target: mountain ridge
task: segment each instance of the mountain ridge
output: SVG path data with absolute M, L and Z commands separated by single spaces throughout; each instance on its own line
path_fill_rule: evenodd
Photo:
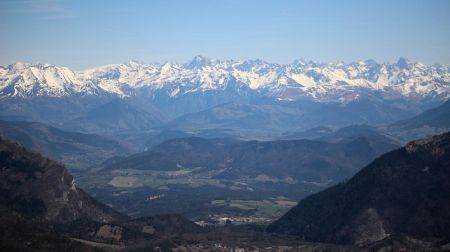
M 401 148 L 382 155 L 347 181 L 310 196 L 301 201 L 286 214 L 268 227 L 268 232 L 296 235 L 310 241 L 315 241 L 362 245 L 379 241 L 394 235 L 408 235 L 412 237 L 450 239 L 449 227 L 449 216 L 450 202 L 447 197 L 450 190 L 448 182 L 450 174 L 450 132 L 429 138 L 413 141 Z
M 175 171 L 181 169 L 194 169 L 199 168 L 216 173 L 215 177 L 234 179 L 244 176 L 253 177 L 261 175 L 284 179 L 288 177 L 292 179 L 314 180 L 323 183 L 342 179 L 354 173 L 359 166 L 366 164 L 379 155 L 387 151 L 397 148 L 399 146 L 387 139 L 379 139 L 362 135 L 345 141 L 331 143 L 323 141 L 311 140 L 243 141 L 224 138 L 208 139 L 197 137 L 191 137 L 171 139 L 153 147 L 149 150 L 122 158 L 108 160 L 98 168 L 105 171 L 123 168 L 130 168 L 140 170 L 156 170 Z M 277 167 L 281 164 L 282 168 Z
M 108 222 L 116 220 L 126 220 L 128 217 L 100 203 L 76 186 L 74 178 L 69 173 L 61 163 L 45 158 L 38 153 L 27 150 L 26 148 L 0 136 L 0 163 L 2 164 L 0 186 L 0 192 L 1 196 L 0 206 L 5 206 L 17 212 L 37 217 L 56 223 L 69 223 L 78 219 L 86 217 L 97 222 Z
M 71 169 L 75 169 L 86 168 L 95 164 L 101 162 L 110 157 L 118 155 L 131 154 L 131 148 L 127 147 L 122 144 L 108 138 L 93 134 L 85 134 L 77 132 L 64 131 L 54 127 L 37 122 L 17 121 L 6 121 L 0 120 L 0 136 L 5 136 L 29 148 L 42 153 L 56 160 L 63 161 Z
M 428 66 L 418 62 L 411 62 L 403 58 L 393 63 L 377 63 L 371 60 L 347 63 L 317 63 L 299 60 L 289 64 L 280 65 L 259 60 L 213 60 L 197 55 L 193 60 L 185 64 L 169 63 L 144 64 L 131 61 L 125 64 L 112 64 L 75 72 L 68 68 L 43 64 L 17 63 L 0 67 L 0 96 L 7 97 L 51 96 L 56 97 L 72 95 L 92 95 L 111 94 L 121 97 L 136 95 L 144 90 L 154 92 L 161 91 L 170 97 L 174 97 L 200 91 L 226 89 L 230 81 L 235 82 L 271 97 L 284 100 L 296 100 L 302 97 L 324 102 L 333 100 L 343 102 L 358 99 L 358 90 L 366 89 L 399 97 L 407 96 L 416 99 L 421 99 L 420 96 L 439 96 L 445 98 L 449 98 L 449 89 L 450 75 L 447 67 L 438 65 Z

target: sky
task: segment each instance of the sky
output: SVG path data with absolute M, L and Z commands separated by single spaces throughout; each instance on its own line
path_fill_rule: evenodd
M 131 59 L 149 63 L 170 61 L 183 63 L 198 55 L 218 59 L 259 59 L 282 64 L 301 58 L 320 62 L 353 61 L 373 59 L 379 62 L 391 62 L 403 57 L 428 64 L 438 63 L 450 65 L 450 0 L 373 0 L 369 1 L 333 0 L 272 0 L 148 0 L 97 0 L 0 0 L 0 66 L 19 61 L 37 63 L 46 63 L 80 69 L 107 64 L 126 62 Z

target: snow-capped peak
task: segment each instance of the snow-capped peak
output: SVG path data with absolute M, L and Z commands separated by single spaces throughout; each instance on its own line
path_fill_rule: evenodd
M 199 69 L 209 65 L 212 63 L 212 60 L 208 58 L 204 57 L 200 55 L 196 55 L 191 61 L 186 63 L 184 66 L 188 69 Z
M 189 93 L 210 90 L 229 90 L 246 86 L 248 90 L 255 90 L 262 94 L 278 98 L 294 100 L 306 96 L 321 101 L 338 101 L 343 97 L 357 97 L 356 95 L 348 96 L 349 92 L 370 91 L 379 92 L 390 97 L 403 96 L 424 97 L 428 95 L 437 95 L 441 97 L 450 97 L 450 76 L 448 67 L 437 65 L 431 66 L 401 58 L 397 62 L 380 64 L 372 60 L 368 60 L 350 63 L 341 62 L 333 63 L 317 63 L 301 59 L 286 65 L 275 64 L 259 60 L 236 61 L 230 60 L 223 61 L 211 59 L 197 55 L 189 62 L 183 65 L 175 63 L 155 64 L 146 64 L 133 60 L 123 64 L 112 64 L 76 72 L 64 67 L 18 62 L 12 65 L 0 67 L 0 96 L 68 96 L 76 94 L 85 95 L 98 95 L 102 93 L 117 95 L 121 97 L 135 95 L 141 89 L 145 89 L 147 94 L 162 90 L 173 98 Z
M 409 69 L 411 65 L 411 63 L 408 59 L 401 57 L 400 57 L 397 62 L 396 64 L 398 68 L 403 69 Z
M 64 67 L 58 67 L 48 64 L 34 64 L 18 62 L 18 63 L 12 65 L 1 67 L 0 88 L 0 96 L 16 96 L 25 97 L 37 95 L 38 96 L 67 96 L 76 93 L 80 93 L 84 95 L 93 95 L 97 93 L 97 87 L 89 81 L 80 81 L 77 74 L 68 68 Z

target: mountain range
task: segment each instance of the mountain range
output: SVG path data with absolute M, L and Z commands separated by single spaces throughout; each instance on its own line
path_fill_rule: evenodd
M 149 246 L 186 251 L 205 245 L 217 249 L 216 244 L 255 241 L 263 248 L 276 243 L 302 249 L 305 241 L 332 243 L 325 250 L 357 250 L 376 247 L 397 249 L 406 247 L 419 248 L 423 238 L 442 244 L 449 240 L 448 167 L 449 133 L 441 134 L 450 130 L 450 68 L 440 65 L 427 65 L 402 58 L 395 62 L 379 63 L 372 61 L 322 63 L 300 60 L 287 64 L 278 64 L 257 60 L 215 60 L 197 56 L 187 63 L 141 63 L 133 61 L 74 71 L 68 68 L 45 64 L 17 63 L 0 67 L 0 198 L 0 224 L 5 227 L 0 233 L 0 249 L 7 251 L 61 250 L 86 251 L 125 249 L 140 251 Z M 173 213 L 181 213 L 206 225 L 225 225 L 218 228 L 203 228 Z M 442 133 L 432 138 L 412 142 L 401 148 L 407 141 Z M 249 220 L 253 224 L 233 227 L 228 222 L 245 223 Z M 62 162 L 73 171 L 76 179 L 69 174 Z M 140 218 L 133 219 L 114 208 Z M 13 139 L 26 147 L 11 142 L 3 137 Z M 325 248 L 315 243 L 308 248 Z M 43 153 L 56 161 L 44 157 L 34 151 Z M 108 204 L 99 203 L 87 193 Z M 266 224 L 281 217 L 266 228 Z
M 429 66 L 402 58 L 393 63 L 378 63 L 372 60 L 348 63 L 317 63 L 310 61 L 298 60 L 290 64 L 281 65 L 260 60 L 212 60 L 197 55 L 193 60 L 184 64 L 167 63 L 163 64 L 147 64 L 131 61 L 125 64 L 113 64 L 75 72 L 68 68 L 44 64 L 17 63 L 0 67 L 0 117 L 4 120 L 38 121 L 65 129 L 93 133 L 101 133 L 116 137 L 118 132 L 158 131 L 162 129 L 186 131 L 220 129 L 232 130 L 230 135 L 261 139 L 265 136 L 276 137 L 287 131 L 298 131 L 320 126 L 337 128 L 357 123 L 373 125 L 387 124 L 414 116 L 425 110 L 439 105 L 450 97 L 450 77 L 448 67 L 437 65 Z
M 190 93 L 214 91 L 223 91 L 230 89 L 237 94 L 248 92 L 253 90 L 278 99 L 287 100 L 296 100 L 302 97 L 308 97 L 315 100 L 347 102 L 359 98 L 358 89 L 379 91 L 390 96 L 410 96 L 423 99 L 428 96 L 437 96 L 448 97 L 449 91 L 448 84 L 450 80 L 449 68 L 439 65 L 429 66 L 416 62 L 411 62 L 401 57 L 397 62 L 380 64 L 372 60 L 348 63 L 316 63 L 311 61 L 297 60 L 290 64 L 283 65 L 257 60 L 213 60 L 196 55 L 190 62 L 183 64 L 168 63 L 143 64 L 133 61 L 126 64 L 113 64 L 80 71 L 73 71 L 68 68 L 42 64 L 18 63 L 0 67 L 0 76 L 1 80 L 0 95 L 9 97 L 46 96 L 56 97 L 76 95 L 91 95 L 112 94 L 123 97 L 135 95 L 142 92 L 148 92 L 156 94 L 160 91 L 171 97 L 181 97 Z

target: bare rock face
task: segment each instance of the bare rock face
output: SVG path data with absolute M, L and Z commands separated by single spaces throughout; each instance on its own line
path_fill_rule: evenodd
M 73 178 L 61 163 L 47 159 L 39 154 L 27 150 L 23 147 L 8 140 L 0 138 L 0 186 L 0 205 L 11 209 L 17 212 L 35 217 L 39 217 L 54 223 L 66 223 L 74 221 L 81 218 L 85 218 L 99 222 L 108 222 L 125 218 L 125 216 L 106 206 L 96 201 L 83 191 L 77 187 Z
M 414 141 L 408 144 L 403 148 L 390 152 L 378 158 L 346 182 L 337 185 L 304 199 L 284 216 L 269 226 L 267 230 L 270 232 L 302 236 L 305 240 L 363 245 L 379 241 L 394 235 L 404 235 L 408 237 L 441 239 L 446 240 L 450 239 L 450 132 L 427 139 Z
M 76 186 L 75 181 L 62 164 L 48 159 L 17 144 L 0 137 L 0 227 L 0 251 L 100 251 L 98 247 L 80 241 L 85 240 L 122 246 L 147 246 L 151 248 L 156 247 L 159 241 L 189 233 L 199 233 L 204 231 L 201 227 L 181 216 L 172 214 L 139 218 L 134 220 L 93 199 L 86 193 Z
M 378 214 L 377 210 L 373 208 L 370 208 L 365 210 L 354 219 L 351 223 L 340 230 L 337 235 L 340 240 L 348 240 L 352 243 L 358 245 L 365 245 L 370 244 L 373 242 L 381 240 L 389 236 L 386 232 L 381 216 Z
M 101 228 L 97 231 L 96 236 L 97 238 L 108 239 L 112 239 L 118 241 L 122 238 L 122 234 L 123 228 L 119 226 L 109 225 L 104 225 L 100 227 Z

